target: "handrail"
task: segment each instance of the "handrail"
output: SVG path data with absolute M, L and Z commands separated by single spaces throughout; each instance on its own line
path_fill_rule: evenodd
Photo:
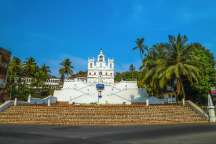
M 89 93 L 83 92 L 82 89 L 86 88 L 92 85 L 93 84 L 90 84 L 84 87 L 78 88 L 80 89 L 73 88 L 73 89 L 78 91 L 82 93 L 82 94 L 74 98 L 73 97 L 72 99 L 70 95 L 70 102 L 71 101 L 75 99 L 79 98 L 85 95 L 89 95 Z
M 118 93 L 128 90 L 126 89 L 118 89 L 116 88 L 118 91 L 115 93 L 108 94 L 107 96 L 110 96 L 114 94 L 118 94 Z
M 209 117 L 207 113 L 197 105 L 191 101 L 189 100 L 185 102 L 194 110 L 201 115 L 202 115 L 208 119 Z
M 0 106 L 0 112 L 3 112 L 4 111 L 12 105 L 13 105 L 13 101 L 11 100 L 7 100 L 9 101 L 6 101 L 2 104 Z
M 118 96 L 120 98 L 125 100 L 129 102 L 131 102 L 131 100 L 129 100 L 123 97 L 116 94 L 112 94 Z
M 71 101 L 84 96 L 87 94 L 88 96 L 88 93 L 84 93 L 76 97 L 72 98 L 71 97 L 70 95 L 70 101 Z

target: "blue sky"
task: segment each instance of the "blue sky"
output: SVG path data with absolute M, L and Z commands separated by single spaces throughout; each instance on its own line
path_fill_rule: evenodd
M 131 50 L 135 45 L 136 38 L 140 37 L 144 37 L 148 46 L 158 42 L 165 42 L 169 33 L 174 35 L 178 33 L 186 34 L 191 42 L 199 42 L 210 49 L 216 56 L 216 11 L 216 1 L 212 0 L 189 0 L 185 1 L 181 0 L 0 0 L 0 47 L 7 48 L 12 51 L 13 55 L 24 59 L 30 56 L 35 57 L 40 64 L 46 63 L 51 67 L 54 74 L 57 74 L 60 61 L 66 57 L 70 58 L 73 62 L 76 71 L 82 70 L 86 70 L 88 57 L 95 57 L 102 47 L 107 57 L 115 59 L 117 71 L 123 71 L 128 69 L 129 64 L 134 63 L 138 69 L 140 60 L 139 53 Z

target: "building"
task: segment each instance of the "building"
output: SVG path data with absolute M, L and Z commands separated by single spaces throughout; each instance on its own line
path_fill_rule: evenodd
M 106 60 L 102 50 L 100 50 L 100 52 L 98 56 L 96 61 L 96 63 L 94 58 L 92 58 L 88 59 L 88 68 L 87 81 L 90 83 L 100 83 L 113 84 L 114 82 L 114 61 L 113 59 L 109 59 L 109 57 L 107 61 Z
M 0 49 L 0 89 L 1 89 L 5 88 L 7 80 L 7 71 L 10 60 L 11 54 L 8 50 L 1 48 Z
M 44 84 L 45 86 L 46 87 L 52 89 L 59 89 L 60 88 L 60 84 L 61 80 L 56 78 L 50 78 L 46 80 Z M 34 79 L 27 77 L 23 78 L 21 78 L 21 83 L 23 84 L 24 83 L 26 85 L 30 86 L 32 84 L 32 80 Z
M 68 102 L 71 104 L 89 104 L 93 103 L 106 104 L 130 104 L 136 102 L 145 102 L 145 101 L 148 96 L 145 90 L 143 89 L 138 88 L 137 83 L 137 81 L 123 81 L 116 83 L 114 83 L 114 60 L 109 58 L 106 62 L 105 56 L 102 50 L 99 51 L 96 62 L 93 57 L 92 59 L 88 59 L 88 70 L 87 79 L 82 78 L 68 79 L 64 80 L 63 88 L 59 90 L 55 90 L 54 93 L 54 97 L 56 97 L 57 101 L 64 102 Z M 98 90 L 97 86 L 98 84 L 103 85 L 103 90 Z

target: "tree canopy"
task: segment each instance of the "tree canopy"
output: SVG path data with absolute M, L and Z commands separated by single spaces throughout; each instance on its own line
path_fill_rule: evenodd
M 178 34 L 177 36 L 168 36 L 168 42 L 166 42 L 155 44 L 150 48 L 147 54 L 142 61 L 141 72 L 141 77 L 139 82 L 143 84 L 143 85 L 151 95 L 159 96 L 163 95 L 168 92 L 174 92 L 175 96 L 179 99 L 185 99 L 183 98 L 192 99 L 198 95 L 197 94 L 201 94 L 207 95 L 212 85 L 215 80 L 215 68 L 214 70 L 215 63 L 213 55 L 210 51 L 200 44 L 196 43 L 188 43 L 187 36 Z

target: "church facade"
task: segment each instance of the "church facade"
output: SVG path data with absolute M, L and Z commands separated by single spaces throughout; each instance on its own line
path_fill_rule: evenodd
M 105 55 L 104 55 L 102 50 L 100 50 L 100 52 L 98 56 L 97 57 L 96 62 L 94 58 L 89 58 L 88 61 L 88 68 L 87 81 L 91 83 L 100 83 L 113 84 L 114 82 L 114 61 L 113 59 L 109 59 L 109 57 L 107 61 L 106 60 Z

